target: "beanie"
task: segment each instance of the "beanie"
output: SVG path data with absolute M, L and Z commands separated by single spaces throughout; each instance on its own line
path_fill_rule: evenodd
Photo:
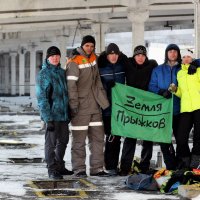
M 106 51 L 107 56 L 109 54 L 118 54 L 119 56 L 120 52 L 119 47 L 114 43 L 110 43 L 107 48 Z
M 182 49 L 181 52 L 181 57 L 183 58 L 185 56 L 191 56 L 189 57 L 194 58 L 194 55 L 192 50 L 188 49 Z
M 84 36 L 81 43 L 81 48 L 84 44 L 89 43 L 93 43 L 95 47 L 95 42 L 96 44 L 94 37 L 90 35 L 85 35 L 87 36 Z
M 178 54 L 177 61 L 179 63 L 181 63 L 181 57 L 180 50 L 178 46 L 179 45 L 174 44 L 170 44 L 166 47 L 165 54 L 165 63 L 169 62 L 168 61 L 168 51 L 172 50 L 176 50 Z
M 50 56 L 55 55 L 60 55 L 61 57 L 61 53 L 59 49 L 59 48 L 56 47 L 56 46 L 52 46 L 47 49 L 46 58 L 47 60 Z
M 143 54 L 143 55 L 147 56 L 147 51 L 145 47 L 141 45 L 137 46 L 134 48 L 133 58 L 134 57 L 139 54 Z

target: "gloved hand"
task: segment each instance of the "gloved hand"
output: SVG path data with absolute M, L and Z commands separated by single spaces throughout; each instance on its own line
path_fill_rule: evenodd
M 78 108 L 74 108 L 72 109 L 71 110 L 71 116 L 74 117 L 75 117 L 78 112 Z
M 55 129 L 55 127 L 53 121 L 48 121 L 47 124 L 47 131 L 54 131 Z
M 195 61 L 193 61 L 190 65 L 188 69 L 188 74 L 191 75 L 195 74 L 197 70 L 197 69 L 199 66 L 198 67 L 198 63 L 195 59 Z
M 158 93 L 160 95 L 167 99 L 171 98 L 172 97 L 172 93 L 171 95 L 170 91 L 164 89 L 160 89 Z
M 168 91 L 172 92 L 170 93 L 175 93 L 177 90 L 177 86 L 173 83 L 171 84 L 170 85 L 168 89 Z

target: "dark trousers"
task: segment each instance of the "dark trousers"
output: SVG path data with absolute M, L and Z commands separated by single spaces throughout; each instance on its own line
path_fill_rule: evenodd
M 45 160 L 47 164 L 48 170 L 51 171 L 57 170 L 57 171 L 61 170 L 65 167 L 64 164 L 65 163 L 63 159 L 65 154 L 65 152 L 69 139 L 69 131 L 67 122 L 64 122 L 60 121 L 58 122 L 54 122 L 55 128 L 55 130 L 53 131 L 47 131 L 46 129 L 45 138 Z
M 137 139 L 129 138 L 125 138 L 123 146 L 121 161 L 121 170 L 123 170 L 130 171 L 133 159 L 135 152 L 136 145 Z M 163 155 L 164 161 L 167 169 L 172 170 L 176 169 L 176 159 L 175 152 L 174 148 L 172 144 L 162 143 L 160 143 L 161 150 Z M 150 161 L 152 157 L 153 146 L 153 142 L 149 141 L 143 141 L 142 147 L 141 158 L 140 168 L 144 171 L 148 170 L 150 165 Z M 174 117 L 173 115 L 173 133 L 175 137 L 176 138 L 179 121 L 180 117 L 179 115 L 175 115 Z
M 160 143 L 160 147 L 163 155 L 164 162 L 166 166 L 167 169 L 170 170 L 175 170 L 177 166 L 177 160 L 175 150 L 172 143 L 170 144 L 164 143 Z M 178 128 L 180 121 L 180 114 L 176 115 L 173 115 L 173 122 L 172 126 L 173 130 L 173 134 L 176 140 L 177 136 Z
M 137 139 L 131 138 L 125 138 L 122 151 L 121 162 L 120 169 L 125 171 L 129 171 L 131 170 L 132 162 L 134 157 L 136 145 Z M 144 171 L 148 170 L 149 168 L 150 162 L 152 155 L 153 142 L 149 141 L 143 141 L 142 148 L 143 148 L 141 154 L 141 159 L 140 168 Z
M 200 155 L 200 110 L 198 110 L 191 112 L 187 112 L 181 113 L 180 122 L 177 135 L 177 156 L 180 158 L 186 157 L 190 157 L 192 152 L 192 155 Z M 192 151 L 190 154 L 190 150 L 188 142 L 190 132 L 193 126 L 194 125 L 193 145 Z
M 105 149 L 104 154 L 105 168 L 108 170 L 117 169 L 119 161 L 120 148 L 121 142 L 121 137 L 119 136 L 115 136 L 111 134 L 111 116 L 103 116 L 104 128 L 104 129 L 106 136 Z

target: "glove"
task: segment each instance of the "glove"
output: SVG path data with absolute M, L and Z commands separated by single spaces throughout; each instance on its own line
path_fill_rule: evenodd
M 192 74 L 196 73 L 197 69 L 199 66 L 198 62 L 195 60 L 190 64 L 190 65 L 188 69 L 188 74 L 190 75 L 194 75 Z
M 190 65 L 188 69 L 188 74 L 191 75 L 195 74 L 197 70 L 197 67 L 191 64 Z
M 170 85 L 168 89 L 168 91 L 172 92 L 170 93 L 175 93 L 177 90 L 177 86 L 173 83 L 171 84 Z
M 160 89 L 162 90 L 159 90 L 158 94 L 162 96 L 167 99 L 171 98 L 172 97 L 172 93 L 171 95 L 170 91 L 164 89 Z
M 78 112 L 78 108 L 74 108 L 72 109 L 71 110 L 71 116 L 74 117 L 75 117 Z
M 48 121 L 47 124 L 47 131 L 54 131 L 55 129 L 55 127 L 53 121 Z

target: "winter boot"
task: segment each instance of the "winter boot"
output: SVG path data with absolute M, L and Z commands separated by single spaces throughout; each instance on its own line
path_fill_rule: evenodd
M 183 157 L 178 159 L 177 169 L 189 169 L 190 167 L 190 157 Z

